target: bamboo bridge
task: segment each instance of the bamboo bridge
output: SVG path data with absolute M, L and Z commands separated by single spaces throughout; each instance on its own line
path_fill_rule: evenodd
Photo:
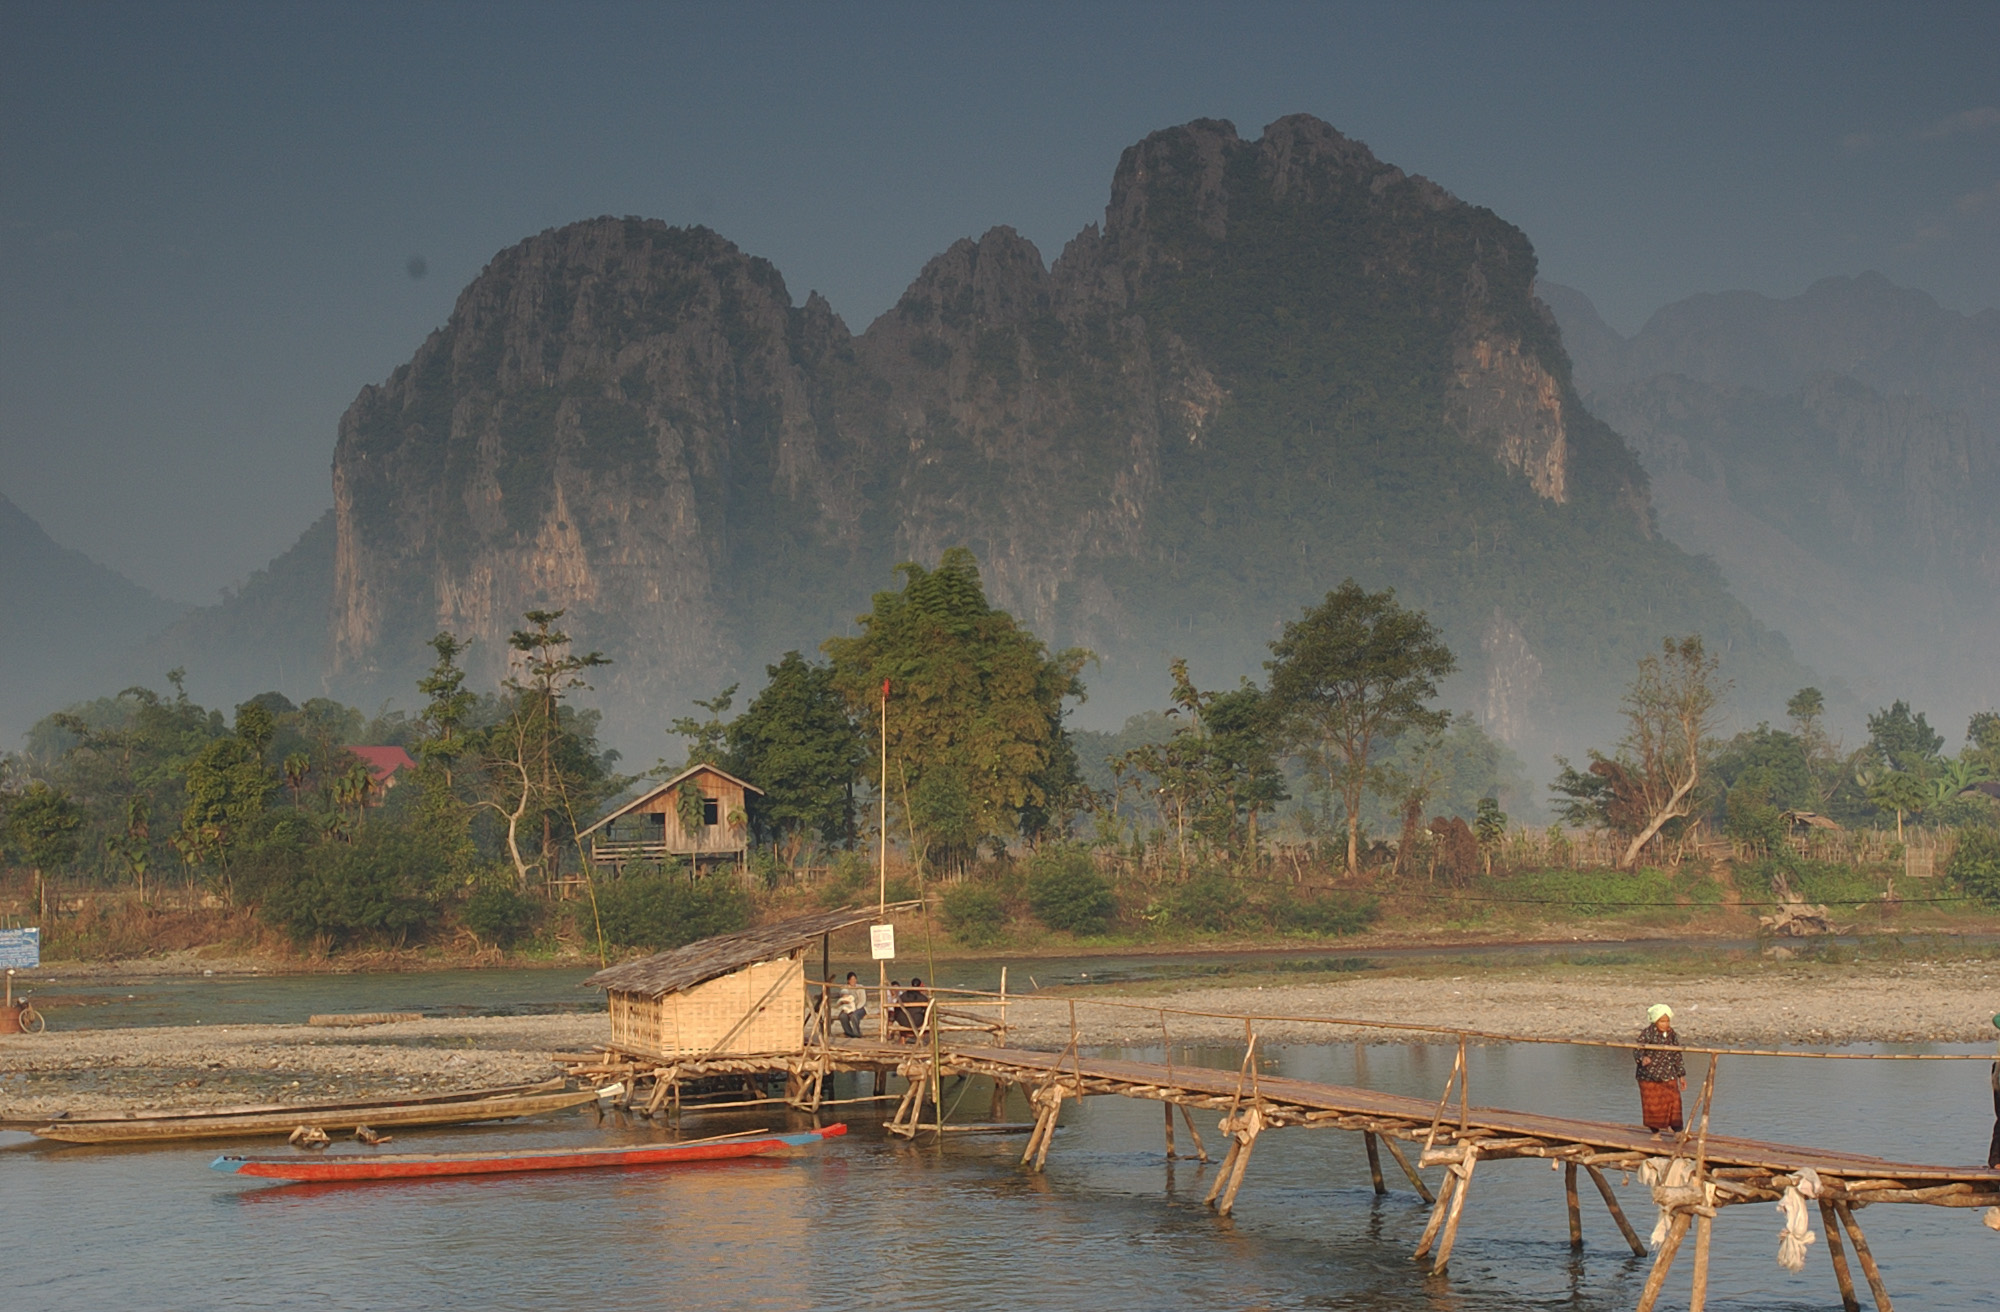
M 1166 1156 L 1176 1157 L 1176 1108 L 1201 1162 L 1211 1160 L 1192 1111 L 1221 1112 L 1216 1131 L 1228 1145 L 1205 1201 L 1221 1215 L 1232 1211 L 1262 1133 L 1282 1129 L 1339 1130 L 1362 1134 L 1374 1190 L 1385 1194 L 1382 1148 L 1432 1211 L 1413 1257 L 1445 1272 L 1479 1167 L 1529 1158 L 1562 1166 L 1570 1247 L 1583 1248 L 1579 1175 L 1586 1175 L 1636 1258 L 1648 1252 L 1606 1177 L 1606 1171 L 1635 1172 L 1650 1186 L 1657 1212 L 1652 1264 L 1636 1307 L 1651 1312 L 1692 1229 L 1692 1312 L 1705 1306 L 1712 1224 L 1730 1206 L 1779 1203 L 1787 1213 L 1792 1247 L 1779 1261 L 1798 1271 L 1804 1259 L 1806 1205 L 1815 1204 L 1844 1309 L 1859 1312 L 1850 1249 L 1879 1312 L 1892 1312 L 1892 1300 L 1856 1213 L 1874 1203 L 1985 1210 L 1985 1225 L 2000 1230 L 2000 1170 L 1894 1162 L 1856 1153 L 1710 1133 L 1717 1063 L 1726 1055 L 1863 1060 L 1859 1055 L 1687 1048 L 1710 1059 L 1686 1132 L 1664 1138 L 1631 1126 L 1472 1105 L 1468 1091 L 1467 1042 L 1521 1038 L 1382 1021 L 1286 1017 L 1288 1023 L 1457 1037 L 1457 1057 L 1438 1101 L 1262 1074 L 1254 1018 L 1244 1017 L 1243 1058 L 1236 1071 L 1172 1063 L 1139 1062 L 1090 1056 L 1072 1004 L 1069 1042 L 1056 1052 L 1009 1045 L 1005 995 L 953 990 L 931 1000 L 902 1034 L 856 1040 L 835 1037 L 823 1021 L 816 1039 L 784 1053 L 702 1054 L 665 1059 L 613 1049 L 564 1059 L 578 1077 L 618 1080 L 615 1105 L 650 1117 L 701 1109 L 780 1103 L 807 1113 L 850 1103 L 895 1103 L 885 1130 L 901 1137 L 1012 1129 L 1028 1133 L 1021 1164 L 1032 1172 L 1045 1168 L 1065 1101 L 1103 1095 L 1162 1103 Z M 946 1121 L 942 1082 L 955 1075 L 992 1081 L 991 1122 Z M 829 1076 L 845 1072 L 874 1076 L 874 1093 L 843 1099 L 830 1098 Z M 1035 1115 L 1032 1126 L 999 1124 L 1008 1092 L 1022 1088 Z M 1964 1060 L 1965 1054 L 1883 1056 L 1890 1060 Z M 1419 1170 L 1443 1166 L 1443 1180 L 1434 1192 Z M 1162 1016 L 1175 1009 L 1092 1001 Z M 783 1078 L 783 1097 L 765 1091 Z

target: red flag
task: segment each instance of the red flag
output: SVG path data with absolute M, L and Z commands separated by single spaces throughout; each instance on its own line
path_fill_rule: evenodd
M 890 697 L 891 684 L 891 680 L 885 677 L 882 687 L 882 696 L 885 703 Z

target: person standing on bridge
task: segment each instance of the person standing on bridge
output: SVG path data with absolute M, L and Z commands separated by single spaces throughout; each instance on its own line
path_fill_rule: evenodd
M 1636 1070 L 1645 1127 L 1657 1135 L 1669 1130 L 1680 1132 L 1683 1128 L 1682 1094 L 1686 1084 L 1684 1058 L 1679 1050 L 1681 1043 L 1672 1025 L 1673 1010 L 1665 1004 L 1657 1004 L 1648 1009 L 1648 1023 L 1641 1031 L 1635 1051 Z
M 1991 1084 L 1993 1093 L 1995 1113 L 1995 1127 L 1989 1147 L 1988 1166 L 1992 1169 L 2000 1169 L 2000 1053 L 1996 1053 L 1996 1059 L 1991 1068 Z M 1993 1016 L 1993 1024 L 2000 1029 L 2000 1013 Z

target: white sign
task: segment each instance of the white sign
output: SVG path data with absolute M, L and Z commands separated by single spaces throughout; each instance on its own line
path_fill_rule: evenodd
M 0 930 L 0 968 L 32 970 L 40 966 L 40 928 L 27 929 Z
M 895 932 L 893 924 L 882 924 L 870 926 L 871 958 L 875 960 L 894 960 L 896 956 L 895 943 Z

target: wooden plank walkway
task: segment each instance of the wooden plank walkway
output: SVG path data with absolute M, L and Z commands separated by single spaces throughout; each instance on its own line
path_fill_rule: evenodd
M 946 1076 L 984 1076 L 994 1081 L 993 1116 L 998 1120 L 1008 1087 L 1022 1086 L 1036 1115 L 1021 1162 L 1037 1172 L 1045 1167 L 1064 1101 L 1074 1097 L 1118 1096 L 1164 1103 L 1167 1156 L 1174 1157 L 1176 1108 L 1203 1162 L 1210 1160 L 1189 1109 L 1221 1110 L 1217 1129 L 1229 1146 L 1205 1201 L 1225 1215 L 1232 1209 L 1261 1133 L 1282 1128 L 1340 1129 L 1363 1134 L 1375 1192 L 1386 1192 L 1377 1146 L 1385 1147 L 1432 1212 L 1415 1258 L 1431 1257 L 1433 1273 L 1446 1270 L 1476 1168 L 1483 1162 L 1529 1157 L 1562 1165 L 1571 1247 L 1582 1249 L 1578 1172 L 1585 1171 L 1636 1257 L 1648 1253 L 1603 1172 L 1638 1171 L 1660 1212 L 1655 1258 L 1637 1309 L 1652 1312 L 1686 1234 L 1696 1234 L 1691 1312 L 1704 1307 L 1711 1223 L 1728 1206 L 1794 1199 L 1816 1203 L 1844 1309 L 1859 1312 L 1847 1253 L 1860 1265 L 1879 1312 L 1893 1312 L 1889 1294 L 1854 1212 L 1873 1203 L 1919 1204 L 1957 1209 L 2000 1209 L 2000 1172 L 1983 1166 L 1907 1163 L 1835 1148 L 1793 1145 L 1708 1133 L 1714 1066 L 1683 1135 L 1657 1136 L 1640 1127 L 1472 1105 L 1466 1097 L 1464 1044 L 1439 1101 L 1261 1073 L 1253 1034 L 1237 1071 L 1084 1056 L 1075 1041 L 1059 1052 L 945 1041 L 936 1046 L 847 1039 L 785 1053 L 704 1055 L 665 1060 L 615 1053 L 572 1061 L 574 1073 L 627 1079 L 626 1103 L 644 1078 L 655 1084 L 644 1111 L 678 1110 L 684 1082 L 738 1078 L 755 1101 L 758 1077 L 784 1077 L 786 1104 L 810 1112 L 829 1105 L 826 1080 L 837 1071 L 875 1074 L 875 1098 L 885 1098 L 891 1073 L 907 1082 L 885 1128 L 908 1138 L 934 1130 Z M 1435 1193 L 1418 1172 L 1441 1165 L 1446 1173 Z M 1421 1144 L 1414 1166 L 1398 1143 Z M 2000 1210 L 1991 1210 L 1985 1222 L 2000 1230 Z

